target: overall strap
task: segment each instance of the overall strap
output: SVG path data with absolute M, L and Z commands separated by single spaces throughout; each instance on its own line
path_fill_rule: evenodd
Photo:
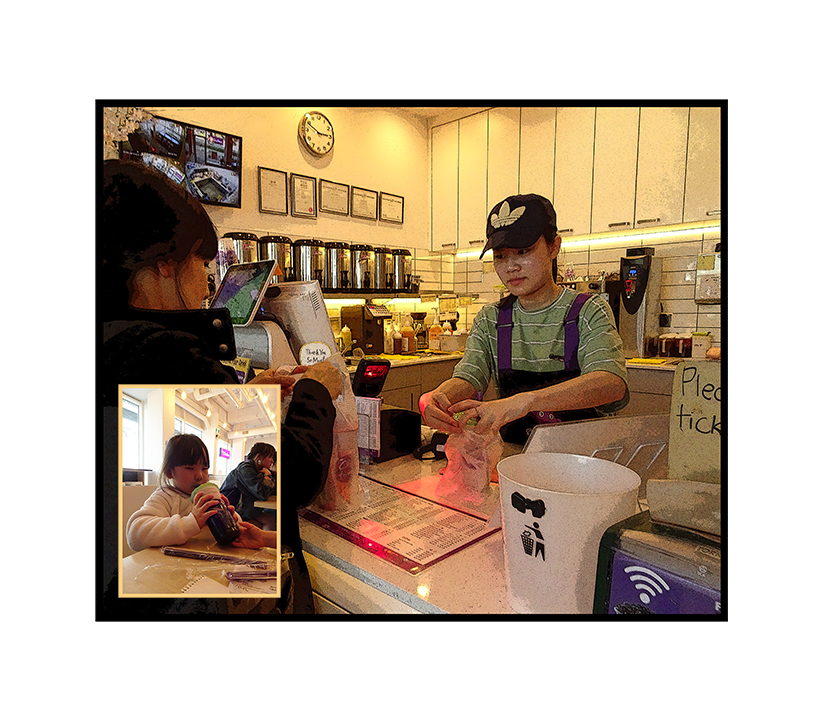
M 512 366 L 511 353 L 512 349 L 513 305 L 516 298 L 514 295 L 509 295 L 500 302 L 498 306 L 497 335 L 498 370 L 510 370 Z
M 577 358 L 577 352 L 579 344 L 579 334 L 578 321 L 580 312 L 583 305 L 592 295 L 585 293 L 581 293 L 575 297 L 571 305 L 564 321 L 564 348 L 565 370 L 579 371 L 579 364 Z

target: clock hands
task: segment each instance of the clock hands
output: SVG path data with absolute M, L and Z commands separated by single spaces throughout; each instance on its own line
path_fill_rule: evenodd
M 310 128 L 316 133 L 325 137 L 331 137 L 331 135 L 324 133 L 323 133 L 318 130 L 310 123 L 307 122 L 306 125 Z

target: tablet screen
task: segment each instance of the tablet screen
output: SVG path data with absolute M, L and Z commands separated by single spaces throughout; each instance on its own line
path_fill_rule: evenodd
M 268 286 L 275 264 L 275 260 L 267 260 L 258 262 L 233 265 L 228 268 L 219 288 L 216 293 L 210 307 L 215 308 L 227 308 L 230 313 L 233 325 L 247 326 L 254 318 Z

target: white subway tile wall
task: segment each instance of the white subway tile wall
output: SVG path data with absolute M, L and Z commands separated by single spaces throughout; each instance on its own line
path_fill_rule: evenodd
M 699 304 L 695 302 L 697 256 L 702 253 L 710 253 L 721 240 L 721 231 L 713 230 L 686 239 L 666 238 L 632 242 L 620 247 L 606 248 L 579 246 L 561 251 L 558 261 L 558 272 L 566 278 L 566 270 L 576 279 L 599 278 L 602 271 L 607 274 L 619 272 L 620 259 L 629 247 L 651 246 L 655 249 L 654 260 L 662 264 L 661 294 L 662 312 L 672 315 L 671 326 L 660 331 L 682 334 L 696 331 L 712 333 L 713 345 L 722 345 L 722 306 L 718 304 Z M 489 260 L 455 258 L 451 255 L 439 255 L 418 250 L 414 252 L 415 274 L 421 277 L 421 292 L 454 292 L 460 297 L 476 296 L 472 304 L 459 306 L 458 329 L 469 330 L 482 305 L 497 301 L 505 291 Z M 396 319 L 402 320 L 412 311 L 427 311 L 426 324 L 434 322 L 438 308 L 437 302 L 420 302 L 416 299 L 395 299 L 388 304 Z M 333 324 L 339 323 L 339 310 L 330 312 Z
M 619 273 L 619 262 L 628 247 L 653 246 L 655 251 L 654 259 L 662 264 L 661 301 L 664 312 L 673 316 L 671 326 L 660 331 L 674 333 L 711 332 L 714 346 L 722 345 L 722 306 L 718 304 L 697 304 L 694 299 L 695 293 L 697 258 L 698 254 L 714 252 L 716 244 L 721 241 L 721 231 L 713 230 L 696 237 L 692 236 L 686 240 L 675 238 L 635 242 L 619 247 L 601 249 L 596 246 L 581 246 L 561 251 L 558 261 L 558 271 L 564 278 L 567 269 L 573 272 L 574 279 L 599 278 L 601 272 Z M 476 260 L 456 260 L 454 269 L 455 291 L 480 295 L 470 308 L 461 308 L 460 327 L 470 328 L 475 315 L 483 305 L 498 300 L 501 293 L 493 287 L 501 284 L 490 264 Z

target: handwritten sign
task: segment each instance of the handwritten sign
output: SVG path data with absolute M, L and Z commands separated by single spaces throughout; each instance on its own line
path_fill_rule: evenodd
M 722 423 L 721 407 L 722 395 L 721 363 L 709 360 L 683 361 L 676 369 L 672 391 L 669 444 L 669 478 L 701 482 L 720 483 Z
M 331 349 L 328 344 L 320 341 L 315 341 L 303 344 L 299 352 L 299 361 L 301 365 L 310 366 L 327 359 L 331 357 L 332 353 Z

